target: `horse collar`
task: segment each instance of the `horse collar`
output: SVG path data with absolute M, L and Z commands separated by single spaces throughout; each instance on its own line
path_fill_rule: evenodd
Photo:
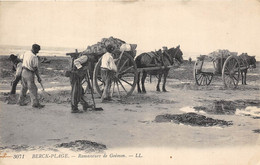
M 169 52 L 164 51 L 166 52 L 164 52 L 166 56 L 172 65 L 174 63 L 174 59 L 173 61 L 174 56 L 173 58 L 172 56 L 167 53 Z
M 247 66 L 248 68 L 249 66 L 246 56 L 245 58 L 245 56 L 241 56 L 242 60 L 245 61 L 245 62 Z

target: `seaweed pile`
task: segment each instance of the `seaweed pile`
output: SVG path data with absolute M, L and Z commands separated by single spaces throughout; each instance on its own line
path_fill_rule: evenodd
M 155 121 L 158 122 L 171 122 L 179 124 L 180 123 L 193 126 L 202 126 L 206 127 L 213 126 L 227 126 L 232 125 L 232 123 L 231 121 L 227 121 L 210 118 L 203 115 L 198 114 L 194 113 L 185 113 L 183 114 L 177 114 L 171 115 L 173 114 L 168 114 L 160 115 L 156 116 Z
M 67 143 L 63 143 L 56 145 L 56 147 L 61 148 L 68 148 L 74 151 L 79 151 L 92 152 L 96 152 L 101 151 L 107 149 L 106 146 L 106 145 L 101 144 L 94 142 L 86 140 L 78 140 L 71 142 Z

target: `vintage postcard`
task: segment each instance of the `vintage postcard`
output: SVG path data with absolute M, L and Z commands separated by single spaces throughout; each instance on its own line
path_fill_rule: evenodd
M 260 46 L 260 2 L 256 0 L 147 0 L 140 1 L 125 0 L 110 1 L 0 1 L 0 138 L 0 165 L 33 164 L 134 164 L 215 165 L 251 165 L 260 164 L 260 83 Z

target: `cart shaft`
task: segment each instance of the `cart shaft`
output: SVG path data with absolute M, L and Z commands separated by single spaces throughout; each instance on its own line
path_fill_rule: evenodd
M 167 67 L 163 66 L 157 66 L 159 67 L 155 67 L 141 68 L 137 68 L 138 73 L 139 72 L 146 71 L 158 70 L 163 69 L 168 69 L 176 67 L 177 66 L 165 66 Z

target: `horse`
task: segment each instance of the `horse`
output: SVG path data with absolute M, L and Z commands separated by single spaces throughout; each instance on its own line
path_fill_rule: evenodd
M 142 90 L 141 91 L 140 84 L 140 76 L 141 72 L 138 73 L 137 80 L 137 87 L 138 93 L 146 93 L 144 82 L 146 78 L 147 74 L 152 75 L 158 75 L 158 82 L 156 87 L 156 91 L 160 92 L 160 84 L 162 76 L 163 74 L 164 78 L 162 89 L 163 92 L 167 92 L 166 87 L 165 89 L 166 79 L 170 68 L 166 68 L 168 66 L 173 65 L 176 60 L 179 64 L 183 63 L 183 59 L 182 55 L 183 55 L 182 51 L 180 50 L 180 46 L 178 46 L 175 48 L 166 49 L 162 51 L 161 49 L 157 51 L 153 52 L 149 52 L 143 53 L 139 55 L 135 58 L 135 63 L 136 61 L 137 68 L 143 68 L 161 66 L 165 66 L 165 68 L 164 69 L 154 70 L 147 71 L 145 70 L 142 71 L 142 77 L 141 82 L 142 86 Z
M 247 85 L 246 81 L 246 77 L 248 68 L 256 68 L 256 61 L 255 56 L 250 56 L 246 53 L 242 53 L 240 56 L 239 54 L 240 64 L 243 68 L 244 67 L 246 68 L 241 70 L 242 83 L 243 85 Z

